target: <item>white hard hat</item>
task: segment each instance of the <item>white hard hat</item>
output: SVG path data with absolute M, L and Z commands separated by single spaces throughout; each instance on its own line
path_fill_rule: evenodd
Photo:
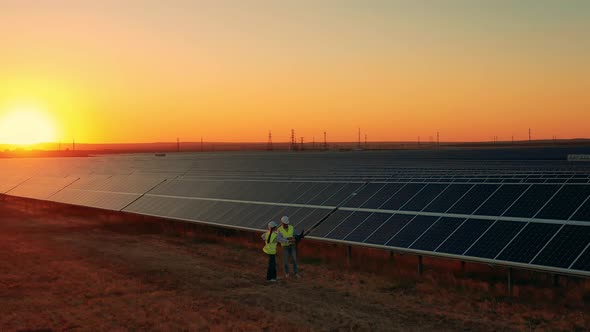
M 276 222 L 274 221 L 272 221 L 268 223 L 268 227 L 270 228 L 274 228 L 278 226 Z
M 284 216 L 281 218 L 281 222 L 284 224 L 287 224 L 288 226 L 289 222 L 290 224 L 288 216 Z

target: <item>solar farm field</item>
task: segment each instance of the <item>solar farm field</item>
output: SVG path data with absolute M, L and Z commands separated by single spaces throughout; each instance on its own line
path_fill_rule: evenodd
M 426 156 L 412 158 L 392 152 L 271 153 L 169 154 L 164 157 L 144 154 L 74 158 L 0 160 L 1 232 L 5 234 L 3 271 L 8 271 L 2 282 L 8 286 L 3 298 L 25 298 L 32 307 L 16 300 L 2 301 L 14 313 L 0 320 L 0 327 L 75 329 L 92 319 L 99 330 L 133 326 L 138 329 L 159 326 L 163 329 L 196 329 L 215 326 L 221 329 L 262 330 L 376 330 L 451 329 L 498 330 L 531 328 L 576 329 L 587 327 L 585 278 L 590 276 L 590 171 L 586 164 L 555 160 L 475 160 Z M 270 220 L 276 220 L 287 214 L 297 229 L 307 234 L 301 249 L 303 279 L 280 281 L 278 289 L 263 282 L 264 263 L 259 244 L 246 239 L 262 231 Z M 460 286 L 471 290 L 458 292 L 432 273 L 405 279 L 390 271 L 417 261 L 436 264 L 436 260 L 479 265 L 476 286 Z M 498 284 L 496 268 L 571 277 L 582 282 L 567 283 L 542 295 L 518 286 L 524 302 L 504 301 L 504 280 Z M 237 232 L 238 237 L 205 238 L 197 234 L 194 241 L 168 237 L 162 232 L 145 231 L 141 224 L 130 223 L 124 218 L 145 218 L 162 225 L 172 222 L 215 230 Z M 396 261 L 381 270 L 357 268 L 375 263 L 370 257 L 356 265 L 315 260 L 315 253 L 346 247 L 354 253 L 372 250 L 396 256 Z M 286 327 L 275 316 L 292 307 Z M 285 286 L 292 298 L 276 299 L 271 292 L 279 292 Z M 46 308 L 57 301 L 65 301 L 53 311 Z M 95 318 L 109 316 L 106 323 Z
M 310 239 L 372 247 L 411 253 L 572 275 L 590 276 L 590 173 L 586 167 L 561 161 L 494 161 L 486 162 L 444 159 L 402 159 L 394 153 L 380 152 L 351 153 L 289 153 L 195 154 L 174 154 L 163 158 L 151 155 L 35 160 L 1 160 L 1 192 L 6 195 L 193 222 L 254 231 L 262 230 L 270 220 L 277 220 L 285 214 L 291 217 L 297 229 L 306 231 Z

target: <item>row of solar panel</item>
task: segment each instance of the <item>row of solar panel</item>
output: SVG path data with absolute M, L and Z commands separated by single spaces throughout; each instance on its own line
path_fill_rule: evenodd
M 254 229 L 264 229 L 269 221 L 273 220 L 277 221 L 286 214 L 293 221 L 293 225 L 299 230 L 308 230 L 330 213 L 332 209 L 259 204 L 230 202 L 224 201 L 191 199 L 145 195 L 125 209 L 125 211 L 134 213 L 186 220 L 201 221 L 211 223 Z
M 411 249 L 440 253 L 546 266 L 584 271 L 590 271 L 590 227 L 547 223 L 484 220 L 399 214 L 373 213 L 358 211 L 346 211 L 338 210 L 317 227 L 311 235 L 317 237 L 389 247 Z
M 379 183 L 369 183 L 356 195 L 343 205 L 344 207 L 383 210 L 393 210 L 470 215 L 503 216 L 510 217 L 567 220 L 590 221 L 590 185 L 518 184 L 436 184 L 394 183 L 387 184 Z
M 522 184 L 464 184 L 370 183 L 364 186 L 360 183 L 316 182 L 206 181 L 171 180 L 149 177 L 111 176 L 92 176 L 80 178 L 32 178 L 22 182 L 14 181 L 9 186 L 17 186 L 9 190 L 11 195 L 41 199 L 47 199 L 74 204 L 78 201 L 94 202 L 91 206 L 118 210 L 149 190 L 154 194 L 165 196 L 221 199 L 336 207 L 341 205 L 345 207 L 378 210 L 424 212 L 469 215 L 495 216 L 563 220 L 590 221 L 590 185 Z M 118 193 L 117 198 L 109 197 L 107 193 Z
M 238 182 L 162 180 L 157 178 L 100 176 L 91 178 L 35 178 L 24 181 L 9 193 L 14 195 L 108 209 L 165 217 L 257 229 L 263 229 L 268 221 L 288 214 L 298 229 L 310 229 L 348 198 L 352 192 L 359 191 L 345 204 L 350 210 L 338 210 L 316 228 L 312 235 L 322 238 L 456 255 L 590 271 L 590 254 L 586 248 L 590 240 L 590 227 L 547 223 L 488 220 L 361 211 L 357 208 L 379 203 L 379 208 L 397 206 L 426 211 L 430 208 L 446 213 L 467 214 L 471 211 L 493 215 L 505 210 L 502 215 L 521 214 L 526 217 L 553 216 L 557 219 L 573 213 L 575 220 L 587 220 L 590 213 L 590 185 L 528 185 L 371 183 L 358 190 L 361 184 L 320 182 L 312 183 L 284 183 L 284 187 L 272 187 L 279 182 L 263 183 L 243 181 Z M 285 194 L 284 199 L 304 197 L 303 204 L 316 201 L 333 202 L 332 206 L 318 208 L 246 203 L 190 198 L 195 192 L 200 194 L 201 182 L 215 183 L 213 194 L 237 191 L 270 194 Z M 155 187 L 149 194 L 142 194 Z
M 586 178 L 516 178 L 512 177 L 508 178 L 471 178 L 467 177 L 457 178 L 417 178 L 374 176 L 352 177 L 353 176 L 343 177 L 337 176 L 331 177 L 321 176 L 315 177 L 311 176 L 299 177 L 279 177 L 265 176 L 255 177 L 249 176 L 245 177 L 241 176 L 232 176 L 222 177 L 204 176 L 199 179 L 241 180 L 256 180 L 260 181 L 275 180 L 321 181 L 362 181 L 367 182 L 371 181 L 380 182 L 405 182 L 428 183 L 436 182 L 443 183 L 517 183 L 561 184 L 568 183 L 579 183 L 583 184 L 590 183 L 590 179 Z M 188 179 L 189 177 L 184 177 Z
M 151 193 L 160 195 L 186 197 L 212 198 L 251 201 L 327 206 L 337 206 L 357 189 L 361 187 L 362 183 L 309 182 L 273 182 L 251 181 L 203 181 L 169 180 L 155 188 Z

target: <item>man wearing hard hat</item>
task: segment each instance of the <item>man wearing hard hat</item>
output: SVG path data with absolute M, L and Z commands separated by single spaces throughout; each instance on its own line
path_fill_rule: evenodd
M 287 239 L 289 241 L 286 243 L 281 243 L 282 249 L 282 257 L 286 279 L 289 277 L 289 257 L 291 257 L 293 265 L 293 272 L 295 277 L 299 278 L 296 257 L 296 234 L 294 226 L 290 225 L 290 222 L 288 216 L 284 216 L 280 219 L 282 224 L 279 228 L 279 234 L 281 234 L 283 238 Z
M 271 282 L 276 282 L 277 278 L 276 265 L 276 261 L 277 243 L 289 243 L 289 240 L 285 239 L 282 234 L 277 232 L 278 223 L 272 221 L 268 223 L 268 231 L 261 235 L 262 239 L 265 241 L 265 245 L 263 251 L 269 256 L 269 260 L 267 272 L 267 280 Z

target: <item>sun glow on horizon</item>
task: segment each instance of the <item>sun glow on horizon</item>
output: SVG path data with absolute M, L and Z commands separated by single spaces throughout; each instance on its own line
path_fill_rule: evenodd
M 5 114 L 0 113 L 0 144 L 23 146 L 28 146 L 43 143 L 55 142 L 57 138 L 56 125 L 46 112 L 36 107 L 22 106 L 10 108 Z

